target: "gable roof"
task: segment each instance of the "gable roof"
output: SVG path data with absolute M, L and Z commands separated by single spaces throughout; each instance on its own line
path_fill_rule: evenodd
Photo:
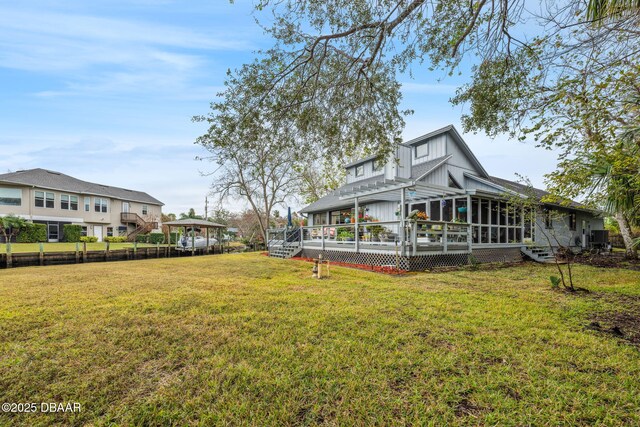
M 32 169 L 3 174 L 0 174 L 0 183 L 16 184 L 39 187 L 40 188 L 61 191 L 67 191 L 73 193 L 86 194 L 110 197 L 127 201 L 133 201 L 163 206 L 163 203 L 146 193 L 122 188 L 93 183 L 81 180 L 59 172 L 38 168 Z
M 412 179 L 420 180 L 433 171 L 439 167 L 445 164 L 446 161 L 452 157 L 452 155 L 446 155 L 421 163 L 412 166 L 412 171 L 411 175 Z
M 449 125 L 440 129 L 427 133 L 402 144 L 412 146 L 437 136 L 447 133 L 452 136 L 452 139 L 461 150 L 476 169 L 481 177 L 489 178 L 489 175 L 481 164 L 453 125 Z

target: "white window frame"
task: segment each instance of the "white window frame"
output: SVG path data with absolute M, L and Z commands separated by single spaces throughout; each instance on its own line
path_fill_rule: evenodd
M 417 158 L 421 158 L 425 157 L 429 155 L 429 143 L 427 142 L 420 144 L 415 147 L 415 157 Z M 419 149 L 422 147 L 424 147 L 425 152 L 421 154 L 419 153 Z
M 108 199 L 104 198 L 95 197 L 94 199 L 94 211 L 98 213 L 108 213 Z M 95 208 L 99 206 L 99 210 L 96 210 Z
M 142 215 L 148 215 L 148 210 L 149 212 L 148 205 L 144 204 L 143 206 L 142 204 Z
M 35 207 L 51 209 L 55 208 L 55 193 L 43 191 L 35 191 L 34 198 L 34 205 Z M 38 202 L 39 198 L 38 197 L 39 194 L 41 194 L 42 206 L 38 206 L 37 202 Z M 47 203 L 50 199 L 52 202 L 52 206 L 47 206 Z M 51 195 L 51 198 L 47 197 Z
M 22 206 L 22 189 L 18 188 L 15 188 L 4 187 L 0 188 L 0 192 L 5 191 L 7 192 L 0 198 L 13 199 L 18 199 L 20 203 L 16 204 L 4 203 L 0 203 L 0 206 Z M 17 196 L 19 197 L 14 197 Z
M 91 198 L 89 197 L 84 197 L 84 211 L 86 212 L 90 212 L 91 210 Z
M 364 176 L 364 164 L 360 164 L 362 165 L 357 165 L 355 168 L 355 176 L 357 177 Z M 360 170 L 360 174 L 359 172 Z

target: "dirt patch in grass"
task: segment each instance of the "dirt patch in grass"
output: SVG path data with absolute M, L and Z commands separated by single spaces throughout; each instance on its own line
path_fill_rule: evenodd
M 590 316 L 591 321 L 586 328 L 615 336 L 628 342 L 640 348 L 640 296 L 603 293 L 599 293 L 592 293 L 591 297 L 614 305 L 616 309 L 599 311 Z
M 636 271 L 640 271 L 640 259 L 629 259 L 625 257 L 623 253 L 619 253 L 613 252 L 614 253 L 602 254 L 582 254 L 575 257 L 574 260 L 577 263 L 603 268 L 622 268 Z

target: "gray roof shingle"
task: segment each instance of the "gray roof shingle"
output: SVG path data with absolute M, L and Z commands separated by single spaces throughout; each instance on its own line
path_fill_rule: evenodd
M 163 205 L 163 203 L 144 192 L 99 184 L 83 181 L 65 174 L 40 168 L 36 168 L 3 174 L 0 174 L 0 183 L 18 184 L 38 187 L 40 188 L 71 192 L 81 194 L 86 194 L 111 197 L 127 201 L 131 201 L 140 202 L 157 205 Z
M 384 179 L 384 174 L 380 174 L 372 177 L 356 181 L 342 186 L 326 195 L 315 202 L 307 206 L 299 212 L 303 213 L 318 212 L 326 210 L 353 206 L 353 202 L 346 200 L 340 200 L 339 195 L 341 191 L 353 189 L 351 188 L 376 182 Z M 432 160 L 412 166 L 412 178 L 420 177 L 434 168 L 449 156 L 443 156 Z
M 517 182 L 508 180 L 501 178 L 490 176 L 488 180 L 507 189 L 517 192 L 526 196 L 532 195 L 539 200 L 546 196 L 551 195 L 551 193 L 541 189 L 531 187 L 527 185 Z M 547 203 L 547 204 L 574 208 L 583 210 L 594 211 L 586 206 L 578 202 L 572 200 L 568 200 L 566 205 L 558 203 Z

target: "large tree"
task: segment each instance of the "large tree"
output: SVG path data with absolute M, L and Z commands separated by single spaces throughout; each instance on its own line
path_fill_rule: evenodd
M 302 154 L 298 149 L 292 134 L 268 121 L 263 117 L 256 116 L 257 112 L 249 112 L 252 116 L 250 120 L 238 120 L 238 116 L 244 114 L 245 110 L 229 109 L 220 114 L 197 118 L 201 121 L 207 121 L 210 125 L 208 132 L 196 141 L 211 153 L 209 158 L 217 167 L 211 174 L 214 178 L 213 193 L 218 195 L 221 205 L 230 199 L 240 200 L 247 203 L 256 218 L 262 236 L 265 242 L 272 212 L 276 206 L 283 205 L 296 194 L 299 184 L 299 174 L 294 167 L 296 160 L 301 158 Z
M 638 88 L 635 68 L 640 61 L 640 9 L 636 1 L 602 0 L 573 0 L 541 3 L 539 8 L 526 7 L 523 0 L 432 1 L 420 0 L 260 0 L 255 4 L 258 11 L 268 11 L 273 23 L 264 29 L 276 40 L 272 48 L 260 53 L 256 60 L 229 74 L 221 100 L 213 104 L 211 118 L 232 134 L 249 123 L 268 119 L 275 128 L 283 128 L 294 134 L 302 152 L 313 152 L 325 158 L 350 157 L 359 152 L 387 155 L 398 140 L 407 111 L 399 111 L 400 95 L 399 73 L 411 73 L 426 62 L 429 69 L 441 68 L 454 74 L 462 63 L 472 65 L 469 83 L 460 88 L 451 102 L 469 106 L 462 120 L 465 131 L 482 131 L 491 136 L 506 133 L 521 139 L 536 139 L 541 146 L 561 149 L 561 169 L 570 170 L 572 160 L 595 143 L 603 144 L 603 152 L 612 147 L 627 130 L 638 126 L 638 115 L 619 114 L 631 88 Z M 578 192 L 569 180 L 573 174 L 567 173 L 559 180 L 552 174 L 551 179 L 560 193 L 583 193 L 589 189 L 583 185 Z M 571 190 L 560 188 L 559 183 L 565 183 Z M 310 190 L 311 199 L 318 197 Z
M 461 63 L 474 64 L 469 86 L 462 88 L 453 102 L 468 103 L 471 114 L 464 120 L 465 130 L 483 130 L 492 135 L 504 132 L 526 137 L 525 129 L 539 128 L 537 108 L 565 76 L 638 60 L 638 17 L 632 6 L 625 6 L 633 12 L 620 13 L 622 2 L 602 0 L 557 2 L 543 3 L 540 8 L 527 8 L 524 1 L 490 0 L 465 1 L 387 0 L 257 0 L 255 17 L 273 22 L 264 29 L 274 38 L 274 47 L 258 54 L 257 60 L 229 74 L 221 100 L 212 104 L 213 114 L 226 114 L 233 109 L 237 121 L 268 117 L 275 126 L 294 130 L 300 143 L 322 156 L 351 157 L 357 150 L 385 155 L 399 138 L 407 111 L 400 111 L 401 92 L 398 73 L 411 73 L 426 62 L 429 69 L 441 68 L 453 73 Z M 535 85 L 546 90 L 532 98 L 522 85 Z

